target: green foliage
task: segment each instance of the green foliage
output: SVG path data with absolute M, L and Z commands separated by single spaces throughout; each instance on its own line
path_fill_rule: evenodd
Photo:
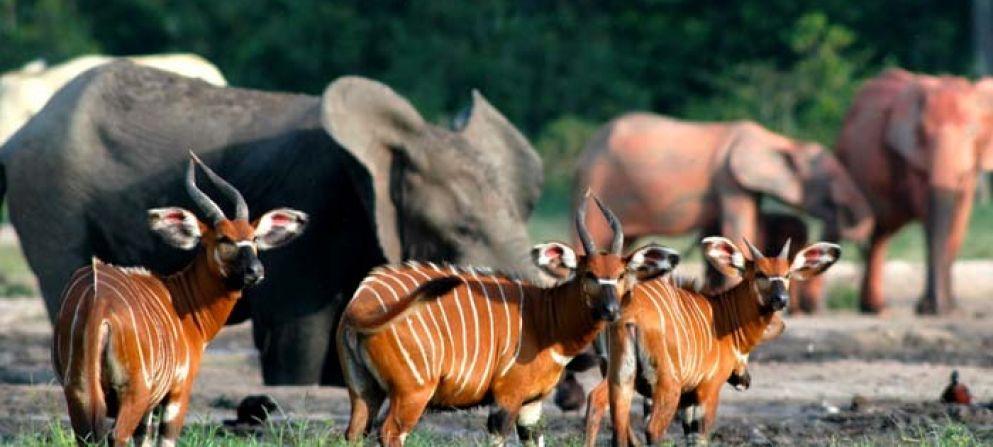
M 828 290 L 826 304 L 827 309 L 835 311 L 854 311 L 858 309 L 859 296 L 859 292 L 857 288 L 854 284 L 838 284 L 833 286 Z
M 187 423 L 177 445 L 193 447 L 276 447 L 289 446 L 312 447 L 344 447 L 356 445 L 346 442 L 340 430 L 331 421 L 316 421 L 305 419 L 292 419 L 284 421 L 268 423 L 257 432 L 245 433 L 236 433 L 216 424 Z M 36 430 L 25 430 L 5 438 L 0 438 L 0 446 L 21 447 L 76 447 L 72 430 L 67 424 L 54 420 L 47 425 Z M 484 445 L 485 433 L 473 433 L 467 437 L 465 433 L 417 429 L 405 440 L 408 447 L 427 447 L 443 445 Z M 582 436 L 573 432 L 563 433 L 547 433 L 548 445 L 559 446 L 582 446 Z
M 74 2 L 63 0 L 42 0 L 34 1 L 0 0 L 0 68 L 19 66 L 36 59 L 44 59 L 50 61 L 60 61 L 76 55 L 100 51 L 100 46 L 91 36 L 88 22 L 79 12 Z
M 566 115 L 549 122 L 535 140 L 535 146 L 543 160 L 546 177 L 546 191 L 562 192 L 567 191 L 571 184 L 570 180 L 576 167 L 576 162 L 585 145 L 597 130 L 598 124 L 573 115 Z
M 140 54 L 183 51 L 199 53 L 217 64 L 234 86 L 319 94 L 334 77 L 354 73 L 381 79 L 408 97 L 432 121 L 439 121 L 467 104 L 470 89 L 477 88 L 527 134 L 554 148 L 548 178 L 552 188 L 567 184 L 579 137 L 598 124 L 627 111 L 644 110 L 700 119 L 755 119 L 778 131 L 830 144 L 858 81 L 894 64 L 921 71 L 965 73 L 971 64 L 969 3 L 916 0 L 885 2 L 746 0 L 731 2 L 672 0 L 541 2 L 514 0 L 455 2 L 444 0 L 258 0 L 204 2 L 197 0 L 0 0 L 0 70 L 15 68 L 39 57 L 55 63 L 83 53 Z
M 852 31 L 842 26 L 829 23 L 827 17 L 821 13 L 812 13 L 800 17 L 782 43 L 795 57 L 793 63 L 781 70 L 773 60 L 746 61 L 731 67 L 726 74 L 717 76 L 712 81 L 718 94 L 691 103 L 686 113 L 694 118 L 716 120 L 753 119 L 779 132 L 831 144 L 857 86 L 856 69 L 863 58 L 847 55 L 846 51 L 855 39 Z

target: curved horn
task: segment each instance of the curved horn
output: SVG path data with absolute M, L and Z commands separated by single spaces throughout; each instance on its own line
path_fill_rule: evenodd
M 217 174 L 213 170 L 203 163 L 197 155 L 190 151 L 192 158 L 203 170 L 214 185 L 230 200 L 236 204 L 235 219 L 248 220 L 249 216 L 248 206 L 244 198 L 238 190 Z
M 608 222 L 613 233 L 613 237 L 611 245 L 611 252 L 620 255 L 623 248 L 624 237 L 622 226 L 619 220 L 613 212 L 601 202 L 598 197 L 594 196 L 594 200 Z
M 742 238 L 744 241 L 751 254 L 753 261 L 758 260 L 766 258 L 765 257 L 758 248 L 753 245 L 747 238 Z
M 596 251 L 596 250 L 586 225 L 586 210 L 588 203 L 587 199 L 591 193 L 587 189 L 587 193 L 583 196 L 582 201 L 577 208 L 575 219 L 576 221 L 577 232 L 581 243 L 587 256 L 593 255 Z
M 226 218 L 223 212 L 219 206 L 203 192 L 198 188 L 195 182 L 195 165 L 193 160 L 190 160 L 188 167 L 185 185 L 188 193 L 195 204 L 206 217 L 214 224 Z
M 789 254 L 791 242 L 791 238 L 788 238 L 783 247 L 779 255 L 778 256 L 779 259 L 788 260 L 789 258 Z

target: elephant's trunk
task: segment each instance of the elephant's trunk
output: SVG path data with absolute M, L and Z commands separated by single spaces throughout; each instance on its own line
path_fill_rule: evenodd
M 834 219 L 836 224 L 835 228 L 842 238 L 860 243 L 865 242 L 871 234 L 874 224 L 874 219 L 869 203 L 850 179 L 846 178 L 834 178 L 834 191 L 832 195 L 836 208 Z
M 953 220 L 962 201 L 961 192 L 940 188 L 932 188 L 929 196 L 927 219 L 925 223 L 925 228 L 927 243 L 927 257 L 928 261 L 925 293 L 918 305 L 917 312 L 925 314 L 943 313 L 952 309 L 955 304 L 951 295 L 951 265 L 953 261 L 953 251 L 950 242 Z
M 496 228 L 485 233 L 489 234 L 498 235 L 497 239 L 481 241 L 482 242 L 463 253 L 464 259 L 470 263 L 492 267 L 506 273 L 518 276 L 531 281 L 541 283 L 547 276 L 530 259 L 531 242 L 525 225 L 522 225 L 520 221 L 510 218 L 508 222 L 502 222 L 502 218 L 492 223 Z M 507 231 L 508 227 L 514 230 Z

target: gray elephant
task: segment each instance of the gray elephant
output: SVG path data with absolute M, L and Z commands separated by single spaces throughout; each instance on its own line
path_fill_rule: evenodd
M 72 272 L 95 256 L 118 265 L 142 265 L 167 273 L 185 264 L 189 255 L 168 248 L 145 229 L 145 209 L 190 204 L 181 187 L 182 166 L 191 149 L 243 193 L 251 209 L 266 210 L 278 205 L 298 209 L 311 215 L 311 230 L 284 250 L 265 254 L 267 280 L 245 294 L 247 306 L 238 310 L 236 319 L 252 318 L 255 345 L 260 350 L 264 380 L 269 384 L 343 384 L 332 338 L 341 310 L 367 271 L 377 264 L 410 259 L 480 264 L 533 277 L 525 223 L 539 195 L 542 178 L 541 161 L 526 139 L 477 92 L 455 131 L 427 124 L 408 102 L 381 83 L 349 76 L 332 82 L 321 97 L 224 88 L 126 62 L 115 62 L 86 72 L 68 84 L 0 150 L 0 168 L 10 215 L 30 266 L 39 279 L 50 317 L 57 313 L 59 293 Z

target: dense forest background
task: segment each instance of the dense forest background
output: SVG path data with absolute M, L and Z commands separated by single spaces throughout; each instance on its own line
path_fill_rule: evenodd
M 437 0 L 280 0 L 276 1 L 126 0 L 0 0 L 0 71 L 13 69 L 39 57 L 53 64 L 86 52 L 120 55 L 195 51 L 216 63 L 234 86 L 319 94 L 329 81 L 342 74 L 361 74 L 384 81 L 406 96 L 430 119 L 443 122 L 468 102 L 470 88 L 478 88 L 532 139 L 545 159 L 552 190 L 565 188 L 575 154 L 595 128 L 612 117 L 631 110 L 648 110 L 694 119 L 754 119 L 778 131 L 831 144 L 852 95 L 860 81 L 890 65 L 933 73 L 979 74 L 972 44 L 973 3 L 963 0 L 848 1 L 844 0 L 643 0 L 639 1 Z

